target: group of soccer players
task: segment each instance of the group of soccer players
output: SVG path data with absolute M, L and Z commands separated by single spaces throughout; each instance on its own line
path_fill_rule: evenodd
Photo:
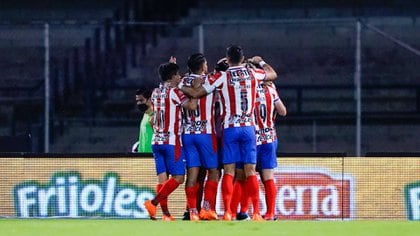
M 219 219 L 215 209 L 218 182 L 220 178 L 220 167 L 223 167 L 222 186 L 222 195 L 224 207 L 223 220 L 229 221 L 235 219 L 241 220 L 250 219 L 248 215 L 249 202 L 252 202 L 252 219 L 256 221 L 275 219 L 275 209 L 276 189 L 273 176 L 273 170 L 277 165 L 276 157 L 277 139 L 274 123 L 276 113 L 286 116 L 286 109 L 280 98 L 272 81 L 277 78 L 276 71 L 259 56 L 245 60 L 242 47 L 234 45 L 226 49 L 226 57 L 219 61 L 214 72 L 208 73 L 207 59 L 200 53 L 192 54 L 187 61 L 189 72 L 182 78 L 175 58 L 171 57 L 170 61 L 159 66 L 159 73 L 162 83 L 153 92 L 151 96 L 153 107 L 153 128 L 152 147 L 158 179 L 155 198 L 144 203 L 151 219 L 156 219 L 156 205 L 161 205 L 164 220 L 173 220 L 167 206 L 167 197 L 184 181 L 185 169 L 187 173 L 185 188 L 189 217 L 190 221 Z M 259 171 L 265 188 L 267 209 L 265 216 L 261 216 L 259 209 L 259 187 L 256 172 Z M 199 181 L 200 171 L 204 168 L 208 174 L 204 185 Z M 200 197 L 204 188 L 204 195 L 202 206 Z

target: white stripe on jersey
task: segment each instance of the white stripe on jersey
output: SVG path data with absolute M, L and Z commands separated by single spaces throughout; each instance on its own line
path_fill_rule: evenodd
M 225 111 L 224 128 L 248 126 L 254 126 L 254 109 L 255 103 L 257 82 L 265 79 L 265 73 L 263 70 L 247 68 L 243 66 L 237 66 L 233 67 L 229 67 L 226 72 L 218 72 L 209 76 L 208 81 L 203 86 L 207 92 L 211 92 L 218 88 L 221 90 L 222 99 L 224 100 L 224 106 Z
M 204 96 L 199 99 L 197 109 L 194 111 L 184 109 L 183 117 L 184 125 L 184 134 L 214 134 L 215 132 L 214 123 L 215 125 L 214 116 L 214 111 L 215 95 L 216 91 L 211 93 Z M 194 79 L 202 78 L 205 82 L 208 79 L 206 75 L 202 75 L 190 74 L 182 79 L 183 86 L 191 87 Z

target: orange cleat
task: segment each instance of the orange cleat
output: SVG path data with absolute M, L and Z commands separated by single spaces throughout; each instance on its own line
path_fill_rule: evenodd
M 175 221 L 175 218 L 174 217 L 170 215 L 164 215 L 166 214 L 162 215 L 162 221 Z
M 191 212 L 190 213 L 190 221 L 199 221 L 200 219 L 199 215 L 197 213 Z
M 225 212 L 223 218 L 224 221 L 231 221 L 232 219 L 232 213 L 230 212 Z
M 207 210 L 201 209 L 200 213 L 199 215 L 201 220 L 217 220 L 218 218 L 218 216 L 216 212 L 211 210 Z
M 155 220 L 156 220 L 156 206 L 150 201 L 152 200 L 148 200 L 144 202 L 144 205 L 148 212 L 150 219 Z
M 256 214 L 253 214 L 252 220 L 255 221 L 264 221 L 264 218 L 258 213 L 254 213 Z
M 198 212 L 196 208 L 192 208 L 194 209 L 190 209 L 189 212 L 190 217 L 190 221 L 199 221 L 200 219 Z

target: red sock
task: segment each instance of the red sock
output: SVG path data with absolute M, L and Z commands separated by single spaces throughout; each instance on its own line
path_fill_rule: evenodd
M 255 214 L 259 214 L 259 187 L 258 183 L 257 176 L 253 175 L 247 177 L 245 187 L 245 191 L 248 195 L 252 202 L 253 208 L 253 213 Z
M 233 176 L 228 174 L 224 174 L 222 180 L 222 194 L 225 211 L 226 212 L 231 212 L 230 206 L 233 192 Z
M 165 198 L 160 202 L 161 210 L 162 208 L 162 213 L 167 214 L 169 214 L 168 206 L 167 205 L 167 200 L 169 199 Z M 162 189 L 163 185 L 164 184 L 157 184 L 156 187 L 156 193 L 157 193 Z
M 233 189 L 233 193 L 234 193 L 232 197 L 231 204 L 231 209 L 235 215 L 236 212 L 237 213 L 238 206 L 240 201 L 241 201 L 242 192 L 242 188 L 241 185 L 243 182 L 244 181 L 240 181 L 236 180 L 237 181 L 234 181 Z
M 276 192 L 276 187 L 273 179 L 269 179 L 264 182 L 265 188 L 265 197 L 267 208 L 267 214 L 269 214 L 274 215 L 275 211 Z
M 203 185 L 199 182 L 197 182 L 196 199 L 196 207 L 199 212 L 201 208 L 201 204 L 203 197 Z
M 194 209 L 198 208 L 197 207 L 196 202 L 197 204 L 197 190 L 199 186 L 197 183 L 196 185 L 188 187 L 185 188 L 185 190 L 187 201 L 187 206 L 189 210 Z
M 175 179 L 171 178 L 169 179 L 163 183 L 163 185 L 161 189 L 157 194 L 152 202 L 155 201 L 153 202 L 159 203 L 170 195 L 179 185 L 179 184 Z
M 217 181 L 208 180 L 205 185 L 204 190 L 204 203 L 203 205 L 204 209 L 209 210 L 207 209 L 214 210 L 215 210 L 216 199 L 218 183 Z M 208 206 L 206 205 L 207 203 L 208 205 Z
M 241 201 L 240 205 L 241 204 L 240 212 L 242 213 L 246 213 L 248 212 L 249 204 L 249 200 L 250 198 L 248 194 L 246 194 L 246 181 L 241 181 L 241 188 L 243 193 L 240 200 Z

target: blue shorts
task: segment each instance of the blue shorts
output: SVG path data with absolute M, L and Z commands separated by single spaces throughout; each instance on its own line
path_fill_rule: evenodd
M 203 167 L 208 169 L 218 168 L 217 142 L 215 138 L 210 134 L 183 134 L 182 136 L 184 155 L 185 153 L 186 164 L 187 168 L 198 167 Z
M 258 170 L 265 169 L 273 169 L 277 167 L 276 146 L 278 145 L 275 143 L 269 143 L 265 144 L 257 145 L 257 168 Z
M 166 144 L 164 145 L 152 145 L 152 150 L 155 162 L 156 171 L 157 175 L 162 174 L 160 173 L 166 172 L 171 175 L 185 175 L 185 157 L 184 152 L 181 148 L 181 155 L 176 161 L 175 154 L 175 146 Z
M 241 162 L 245 164 L 256 164 L 256 147 L 255 130 L 254 126 L 248 126 L 246 127 L 241 127 L 225 128 L 223 135 L 223 164 L 230 164 L 234 163 Z

